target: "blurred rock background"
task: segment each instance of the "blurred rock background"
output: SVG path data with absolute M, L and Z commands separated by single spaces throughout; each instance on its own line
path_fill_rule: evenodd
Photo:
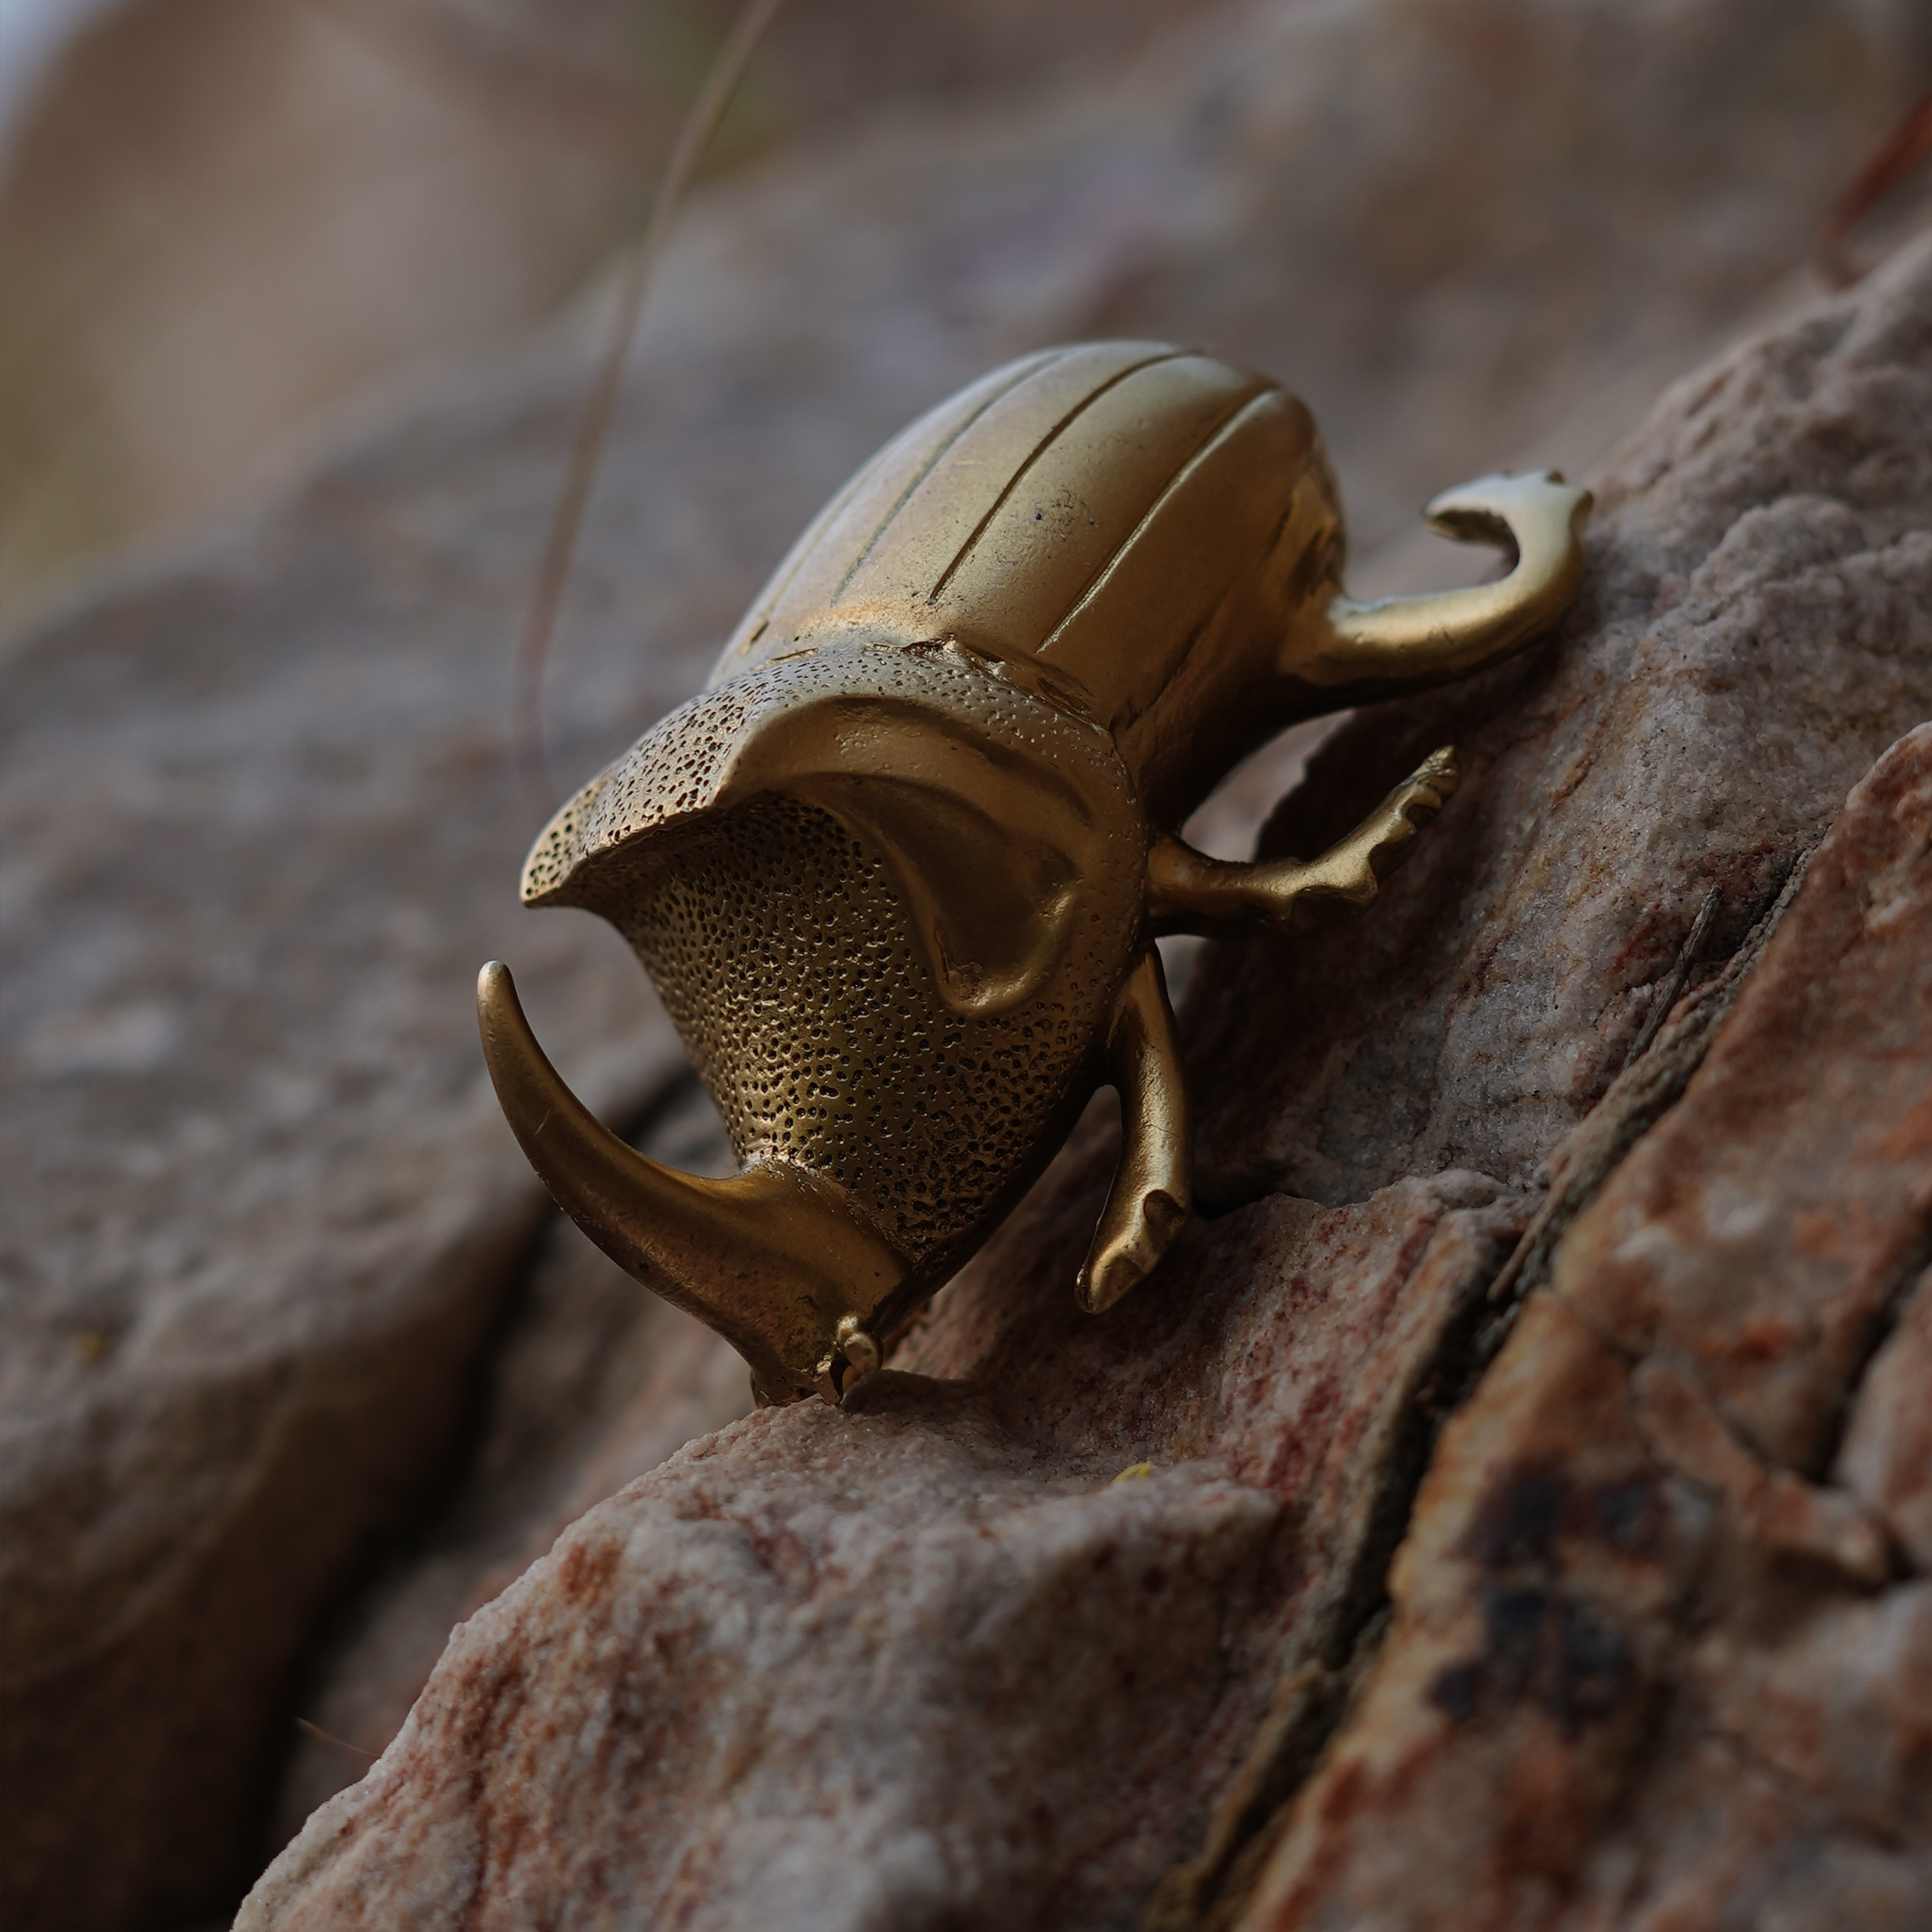
M 28 609 L 101 557 L 179 535 L 299 466 L 344 421 L 380 413 L 424 363 L 512 334 L 586 282 L 638 214 L 652 172 L 733 15 L 724 0 L 22 0 L 0 59 L 0 620 Z M 1514 368 L 1526 327 L 1590 370 L 1611 344 L 1648 380 L 1798 258 L 1807 224 L 1924 68 L 1930 28 L 1909 0 L 1763 8 L 1761 50 L 1739 50 L 1712 9 L 1652 7 L 1618 26 L 1598 8 L 1394 10 L 1371 36 L 1330 4 L 1272 9 L 1296 35 L 1276 61 L 1327 74 L 1258 139 L 1295 154 L 1246 153 L 1238 188 L 1276 205 L 1228 209 L 1154 264 L 1120 202 L 1144 199 L 1143 223 L 1171 221 L 1210 147 L 1212 123 L 1282 81 L 1230 68 L 1182 144 L 1198 165 L 1161 182 L 1111 182 L 1082 250 L 1111 250 L 1142 304 L 1162 274 L 1194 284 L 1178 312 L 1210 318 L 1233 347 L 1264 348 L 1319 304 L 1367 367 L 1404 368 L 1419 340 L 1442 362 L 1452 331 L 1475 369 Z M 1065 120 L 1097 77 L 1166 66 L 1180 50 L 1248 38 L 1269 70 L 1254 11 L 1226 0 L 1077 0 L 1046 9 L 1011 0 L 824 0 L 783 9 L 712 152 L 712 170 L 727 173 L 850 137 L 856 122 L 976 112 L 993 125 Z M 1509 327 L 1468 312 L 1473 258 L 1491 262 L 1487 300 L 1532 292 L 1535 254 L 1552 247 L 1616 273 L 1568 277 L 1559 298 L 1515 302 Z M 1534 412 L 1495 423 L 1492 398 L 1471 393 L 1442 430 L 1515 448 Z M 1473 152 L 1435 154 L 1437 132 L 1487 94 L 1513 109 Z M 1412 170 L 1441 160 L 1468 171 L 1418 195 Z M 1701 216 L 1688 248 L 1680 196 L 1693 185 Z M 1624 158 L 1623 178 L 1586 190 L 1610 154 Z M 1404 303 L 1382 299 L 1382 274 L 1406 278 Z M 1608 124 L 1627 105 L 1653 138 Z M 1355 161 L 1373 119 L 1376 165 Z M 967 298 L 1010 302 L 1005 286 Z
M 592 273 L 638 212 L 650 179 L 734 12 L 722 0 L 26 0 L 0 68 L 0 620 L 111 551 L 178 535 L 298 464 L 338 410 L 428 357 L 504 337 L 556 304 Z M 730 170 L 890 101 L 941 101 L 975 88 L 1009 88 L 1132 52 L 1166 22 L 1195 11 L 1180 0 L 1031 8 L 1016 0 L 946 0 L 915 9 L 845 0 L 782 17 L 712 151 L 713 166 Z
M 5 1895 L 26 1924 L 126 1928 L 213 1923 L 301 1819 L 389 1741 L 449 1632 L 591 1504 L 742 1404 L 730 1354 L 638 1294 L 545 1209 L 480 1077 L 467 982 L 490 953 L 514 962 L 540 1032 L 580 1090 L 668 1157 L 716 1161 L 712 1130 L 628 953 L 587 920 L 521 920 L 510 896 L 532 818 L 508 771 L 509 658 L 607 299 L 604 269 L 729 15 L 725 8 L 442 0 L 143 0 L 86 14 L 7 112 L 0 236 L 0 1076 L 7 1190 L 0 1404 L 0 1665 L 8 1696 Z M 1314 404 L 1348 497 L 1360 587 L 1393 590 L 1481 567 L 1414 534 L 1415 506 L 1443 484 L 1512 461 L 1594 466 L 1675 376 L 1813 291 L 1810 239 L 1841 185 L 1932 76 L 1932 16 L 1906 0 L 1224 0 L 1216 5 L 790 3 L 760 55 L 668 257 L 592 513 L 550 683 L 549 746 L 560 782 L 574 783 L 700 682 L 716 642 L 816 503 L 884 435 L 965 378 L 1041 341 L 1102 332 L 1178 336 L 1278 371 Z M 1210 829 L 1234 851 L 1294 778 L 1302 745 L 1246 774 Z M 1874 256 L 1923 221 L 1924 178 L 1904 182 L 1859 242 Z M 1541 1100 L 1532 1154 L 1595 1094 Z M 1266 1133 L 1223 1126 L 1225 1170 Z

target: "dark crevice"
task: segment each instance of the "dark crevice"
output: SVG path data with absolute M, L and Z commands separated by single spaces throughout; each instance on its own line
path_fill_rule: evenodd
M 1700 962 L 1718 908 L 1707 895 L 1646 1032 L 1603 1099 L 1552 1159 L 1550 1192 L 1529 1225 L 1447 1330 L 1406 1401 L 1366 1535 L 1314 1656 L 1284 1680 L 1200 1858 L 1173 1870 L 1156 1891 L 1145 1917 L 1146 1932 L 1226 1932 L 1235 1924 L 1283 1828 L 1292 1804 L 1343 1726 L 1392 1620 L 1387 1579 L 1444 1426 L 1474 1396 L 1528 1296 L 1546 1282 L 1562 1237 L 1645 1134 L 1677 1103 L 1803 881 L 1813 848 L 1798 853 L 1774 887 L 1748 915 L 1736 950 L 1720 962 Z M 1247 1198 L 1196 1201 L 1196 1212 L 1216 1219 L 1280 1190 L 1258 1187 Z M 1701 962 L 1716 968 L 1682 1006 L 1684 986 Z
M 1680 1100 L 1746 981 L 1802 885 L 1814 848 L 1801 851 L 1751 914 L 1734 952 L 1716 963 L 1717 970 L 1684 998 L 1659 999 L 1651 1028 L 1594 1109 L 1570 1134 L 1549 1163 L 1550 1192 L 1490 1292 L 1488 1317 L 1478 1342 L 1474 1366 L 1478 1377 L 1500 1350 L 1524 1301 L 1550 1279 L 1555 1256 L 1568 1230 L 1640 1141 Z M 1708 896 L 1671 976 L 1672 986 L 1688 979 L 1716 909 Z
M 1932 1293 L 1932 1224 L 1924 1228 L 1913 1257 L 1900 1271 L 1847 1377 L 1839 1407 L 1815 1453 L 1800 1472 L 1814 1483 L 1828 1484 L 1873 1364 L 1895 1330 L 1908 1301 L 1917 1291 Z
M 1684 990 L 1691 971 L 1699 962 L 1711 928 L 1724 902 L 1721 889 L 1714 885 L 1707 892 L 1670 975 L 1653 998 L 1650 1011 L 1624 1060 L 1625 1067 L 1642 1058 Z
M 1197 1195 L 1192 1204 L 1191 1213 L 1204 1222 L 1213 1222 L 1260 1203 L 1280 1192 L 1280 1190 L 1259 1188 L 1251 1192 L 1244 1192 L 1230 1197 L 1202 1198 Z
M 1439 1336 L 1435 1349 L 1403 1400 L 1400 1418 L 1390 1447 L 1369 1525 L 1336 1608 L 1336 1624 L 1321 1654 L 1328 1667 L 1340 1670 L 1358 1654 L 1363 1635 L 1384 1617 L 1390 1605 L 1387 1578 L 1395 1555 L 1408 1532 L 1418 1495 L 1447 1421 L 1472 1396 L 1481 1370 L 1478 1352 L 1488 1305 L 1480 1285 Z M 1493 1281 L 1508 1256 L 1502 1238 L 1498 1237 L 1483 1274 Z
M 483 1453 L 490 1422 L 497 1369 L 503 1350 L 527 1312 L 534 1280 L 562 1217 L 553 1203 L 535 1204 L 514 1240 L 512 1252 L 490 1281 L 478 1280 L 475 1292 L 495 1306 L 464 1378 L 458 1418 L 434 1472 L 425 1478 L 412 1506 L 368 1534 L 299 1646 L 274 1720 L 280 1733 L 269 1774 L 263 1779 L 256 1823 L 257 1874 L 282 1848 L 274 1839 L 277 1802 L 302 1739 L 301 1725 L 321 1691 L 332 1664 L 357 1632 L 373 1588 L 413 1567 L 433 1552 L 437 1528 L 457 1504 Z M 640 1143 L 692 1100 L 698 1078 L 688 1066 L 680 1065 L 661 1075 L 612 1124 L 627 1140 Z
M 1390 1616 L 1386 1605 L 1356 1633 L 1354 1642 L 1338 1666 L 1312 1659 L 1291 1674 L 1280 1686 L 1220 1817 L 1213 1840 L 1200 1858 L 1172 1870 L 1154 1892 L 1144 1916 L 1145 1932 L 1228 1932 L 1238 1919 L 1285 1826 L 1292 1800 L 1314 1774 L 1331 1738 L 1342 1729 L 1378 1648 Z
M 276 1828 L 278 1801 L 302 1742 L 303 1723 L 314 1707 L 332 1664 L 356 1631 L 370 1588 L 410 1564 L 426 1551 L 432 1530 L 457 1498 L 481 1450 L 487 1426 L 493 1370 L 524 1302 L 528 1286 L 548 1240 L 556 1211 L 547 1204 L 532 1208 L 495 1282 L 476 1283 L 474 1292 L 494 1302 L 492 1314 L 463 1379 L 455 1421 L 434 1469 L 424 1474 L 410 1505 L 368 1530 L 297 1648 L 274 1719 L 276 1732 L 268 1774 L 262 1780 L 251 1829 L 258 1847 L 250 1883 L 283 1848 Z
M 1312 1775 L 1332 1739 L 1342 1729 L 1392 1619 L 1388 1581 L 1390 1565 L 1409 1528 L 1415 1502 L 1444 1426 L 1472 1390 L 1480 1372 L 1474 1357 L 1488 1306 L 1480 1282 L 1444 1332 L 1402 1401 L 1400 1420 L 1387 1453 L 1365 1534 L 1310 1658 L 1282 1683 L 1201 1857 L 1172 1871 L 1156 1892 L 1146 1916 L 1147 1932 L 1220 1932 L 1238 1917 L 1284 1822 L 1291 1802 Z M 1483 1275 L 1486 1283 L 1503 1266 L 1508 1252 L 1498 1238 Z

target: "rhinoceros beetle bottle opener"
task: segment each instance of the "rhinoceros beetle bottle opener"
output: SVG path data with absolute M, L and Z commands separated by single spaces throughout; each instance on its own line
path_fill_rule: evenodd
M 611 920 L 639 954 L 721 1112 L 743 1172 L 728 1180 L 688 1177 L 631 1149 L 574 1098 L 535 1041 L 503 964 L 484 967 L 478 992 L 484 1053 L 505 1112 L 535 1168 L 565 1210 L 621 1267 L 724 1335 L 746 1358 L 761 1402 L 842 1395 L 880 1364 L 882 1340 L 965 1262 L 1046 1166 L 1098 1086 L 1118 1088 L 1124 1134 L 1120 1163 L 1075 1292 L 1088 1310 L 1105 1310 L 1154 1270 L 1190 1211 L 1190 1119 L 1156 937 L 1282 928 L 1320 902 L 1364 906 L 1456 783 L 1453 752 L 1435 753 L 1350 835 L 1313 862 L 1219 862 L 1188 848 L 1177 829 L 1238 760 L 1292 722 L 1466 675 L 1520 648 L 1562 613 L 1579 586 L 1588 494 L 1549 475 L 1488 477 L 1438 497 L 1426 512 L 1438 531 L 1515 549 L 1510 574 L 1480 587 L 1364 605 L 1344 595 L 1340 502 L 1308 410 L 1271 380 L 1208 356 L 1155 343 L 1102 341 L 1036 353 L 989 374 L 918 420 L 863 467 L 806 530 L 726 646 L 708 686 L 566 802 L 537 839 L 521 880 L 525 904 L 585 907 Z

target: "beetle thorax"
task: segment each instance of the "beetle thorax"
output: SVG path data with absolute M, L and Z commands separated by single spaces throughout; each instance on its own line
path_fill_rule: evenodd
M 624 932 L 646 967 L 718 1106 L 740 1160 L 792 1161 L 836 1181 L 852 1194 L 902 1250 L 920 1259 L 956 1244 L 982 1220 L 1059 1118 L 1118 977 L 1118 961 L 1085 948 L 1045 997 L 990 1016 L 951 1010 L 911 939 L 908 915 L 882 854 L 821 808 L 770 797 L 682 837 L 659 856 Z
M 972 653 L 854 638 L 764 667 L 674 712 L 562 811 L 531 856 L 524 886 L 530 902 L 580 904 L 611 919 L 640 954 L 717 1103 L 741 1160 L 792 1163 L 838 1184 L 914 1264 L 956 1257 L 1042 1166 L 1095 1084 L 1111 1007 L 1144 940 L 1146 826 L 1107 733 Z

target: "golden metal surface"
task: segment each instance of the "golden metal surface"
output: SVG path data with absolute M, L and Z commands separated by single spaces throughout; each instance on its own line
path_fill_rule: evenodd
M 1245 754 L 1294 721 L 1465 675 L 1520 647 L 1562 613 L 1580 584 L 1587 494 L 1549 476 L 1488 477 L 1438 497 L 1426 513 L 1444 534 L 1516 550 L 1510 574 L 1475 589 L 1364 606 L 1344 595 L 1340 502 L 1306 409 L 1265 377 L 1165 344 L 1102 342 L 1042 352 L 992 373 L 916 422 L 866 465 L 813 522 L 727 644 L 706 692 L 662 722 L 557 812 L 526 864 L 525 903 L 588 907 L 613 921 L 640 954 L 720 1108 L 745 1172 L 724 1182 L 679 1175 L 625 1146 L 568 1093 L 525 1024 L 506 968 L 485 967 L 478 989 L 485 1054 L 506 1114 L 545 1184 L 595 1241 L 642 1281 L 709 1322 L 746 1356 L 761 1401 L 842 1395 L 880 1365 L 893 1330 L 967 1259 L 1046 1166 L 1097 1086 L 1120 1091 L 1124 1151 L 1076 1293 L 1097 1313 L 1153 1270 L 1188 1215 L 1189 1117 L 1156 934 L 1285 929 L 1318 904 L 1365 905 L 1456 784 L 1453 752 L 1437 752 L 1346 838 L 1315 861 L 1230 865 L 1191 851 L 1172 830 Z

